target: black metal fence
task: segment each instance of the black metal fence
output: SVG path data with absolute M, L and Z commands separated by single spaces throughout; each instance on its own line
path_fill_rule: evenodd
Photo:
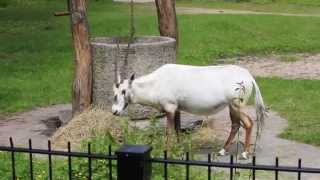
M 212 173 L 215 167 L 228 169 L 228 179 L 233 180 L 235 176 L 235 169 L 244 169 L 251 170 L 250 178 L 254 180 L 256 179 L 256 172 L 261 170 L 264 171 L 270 171 L 274 173 L 274 179 L 279 179 L 279 172 L 287 172 L 296 173 L 297 179 L 300 180 L 302 173 L 315 173 L 320 175 L 320 168 L 312 168 L 302 167 L 302 162 L 300 158 L 298 161 L 297 166 L 280 166 L 278 158 L 275 159 L 275 165 L 266 165 L 256 164 L 256 159 L 254 155 L 252 158 L 252 162 L 247 164 L 242 164 L 234 162 L 234 157 L 230 155 L 230 162 L 216 162 L 212 161 L 211 154 L 208 154 L 207 161 L 194 160 L 190 160 L 189 153 L 185 153 L 185 158 L 181 159 L 169 159 L 165 150 L 163 157 L 151 158 L 150 153 L 152 149 L 151 147 L 144 145 L 124 145 L 114 152 L 112 152 L 110 145 L 108 152 L 104 154 L 91 153 L 91 145 L 88 144 L 88 152 L 72 152 L 71 150 L 70 143 L 68 143 L 68 151 L 60 151 L 52 150 L 50 141 L 48 141 L 48 149 L 33 149 L 31 140 L 29 140 L 29 147 L 27 148 L 15 147 L 11 138 L 10 139 L 10 146 L 0 146 L 0 152 L 10 152 L 12 179 L 17 179 L 16 159 L 15 157 L 17 153 L 24 153 L 28 154 L 28 171 L 30 179 L 34 179 L 34 154 L 40 154 L 48 156 L 48 177 L 50 180 L 54 179 L 53 175 L 52 160 L 52 156 L 65 156 L 68 160 L 68 179 L 74 179 L 72 173 L 72 158 L 87 158 L 87 179 L 92 180 L 92 159 L 96 159 L 106 161 L 107 170 L 105 173 L 105 179 L 132 180 L 150 180 L 152 172 L 152 164 L 158 164 L 163 165 L 163 179 L 167 180 L 169 176 L 169 169 L 168 165 L 177 165 L 185 167 L 185 174 L 181 174 L 181 179 L 190 179 L 190 167 L 204 167 L 204 172 L 206 171 L 208 180 L 214 179 Z M 116 174 L 113 173 L 113 168 L 116 168 Z M 112 165 L 116 163 L 116 167 Z

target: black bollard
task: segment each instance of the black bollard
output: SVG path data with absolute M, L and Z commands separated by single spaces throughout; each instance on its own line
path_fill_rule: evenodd
M 150 157 L 150 153 L 152 149 L 150 146 L 144 145 L 123 145 L 116 151 L 117 159 L 117 179 L 120 180 L 151 180 L 151 162 L 149 161 Z

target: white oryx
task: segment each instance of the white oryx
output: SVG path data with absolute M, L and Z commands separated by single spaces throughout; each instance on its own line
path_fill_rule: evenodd
M 180 111 L 201 115 L 211 115 L 223 109 L 224 107 L 229 106 L 230 112 L 230 116 L 232 123 L 230 135 L 223 148 L 218 154 L 225 155 L 225 154 L 241 125 L 245 128 L 246 132 L 245 143 L 245 150 L 242 154 L 243 158 L 247 159 L 250 146 L 250 140 L 253 124 L 251 118 L 243 112 L 241 107 L 245 105 L 251 95 L 254 86 L 255 92 L 256 110 L 258 123 L 262 124 L 266 111 L 259 88 L 251 74 L 245 69 L 235 65 L 215 66 L 195 66 L 171 64 L 166 64 L 149 74 L 135 79 L 133 74 L 129 79 L 127 79 L 114 85 L 114 103 L 112 107 L 112 111 L 114 115 L 120 115 L 128 105 L 130 103 L 136 103 L 151 106 L 165 112 L 167 117 L 167 128 L 172 129 L 176 128 L 180 117 Z

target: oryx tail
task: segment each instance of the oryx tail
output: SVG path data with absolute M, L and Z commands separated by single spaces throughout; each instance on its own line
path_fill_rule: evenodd
M 253 83 L 255 91 L 255 105 L 257 121 L 257 137 L 255 138 L 259 138 L 260 137 L 262 128 L 264 124 L 264 121 L 267 115 L 267 110 L 264 104 L 264 102 L 259 88 L 255 80 L 253 79 L 252 83 Z

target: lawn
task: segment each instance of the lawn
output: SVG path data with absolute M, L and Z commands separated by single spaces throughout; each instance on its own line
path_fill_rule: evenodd
M 51 7 L 50 4 L 39 4 L 32 6 L 11 7 L 4 9 L 0 9 L 0 43 L 0 100 L 0 112 L 12 112 L 19 111 L 38 106 L 43 106 L 58 103 L 65 103 L 70 101 L 70 82 L 72 74 L 72 57 L 70 33 L 67 22 L 67 18 L 57 18 L 53 17 L 52 12 L 57 9 L 60 10 L 59 4 L 54 4 L 55 6 Z
M 266 103 L 271 109 L 279 112 L 281 116 L 288 119 L 289 126 L 280 136 L 287 139 L 295 140 L 306 143 L 315 145 L 320 146 L 320 119 L 319 121 L 320 113 L 319 109 L 320 105 L 320 95 L 319 93 L 320 85 L 319 81 L 315 80 L 291 80 L 271 79 L 267 78 L 263 79 L 259 78 L 258 82 L 262 91 L 263 96 Z
M 35 107 L 70 102 L 70 91 L 73 65 L 71 39 L 69 23 L 69 17 L 54 17 L 51 12 L 65 10 L 65 1 L 41 1 L 34 0 L 33 3 L 20 5 L 10 5 L 5 8 L 0 8 L 0 112 L 8 113 L 26 110 Z M 294 17 L 257 15 L 179 15 L 180 45 L 178 53 L 178 62 L 185 64 L 205 65 L 214 63 L 219 58 L 257 54 L 304 52 L 320 52 L 320 18 L 314 17 Z M 290 125 L 283 135 L 284 137 L 314 144 L 319 145 L 320 132 L 316 130 L 319 114 L 316 109 L 317 103 L 316 99 L 320 99 L 320 95 L 316 93 L 319 88 L 318 81 L 281 80 L 277 79 L 259 79 L 267 104 L 287 118 Z M 128 14 L 129 10 L 128 5 L 102 1 L 90 1 L 89 12 L 90 29 L 93 36 L 124 36 L 128 34 L 129 19 Z M 136 21 L 137 35 L 158 35 L 157 26 L 157 19 L 154 11 L 145 6 L 136 5 Z M 311 127 L 315 131 L 308 131 Z

